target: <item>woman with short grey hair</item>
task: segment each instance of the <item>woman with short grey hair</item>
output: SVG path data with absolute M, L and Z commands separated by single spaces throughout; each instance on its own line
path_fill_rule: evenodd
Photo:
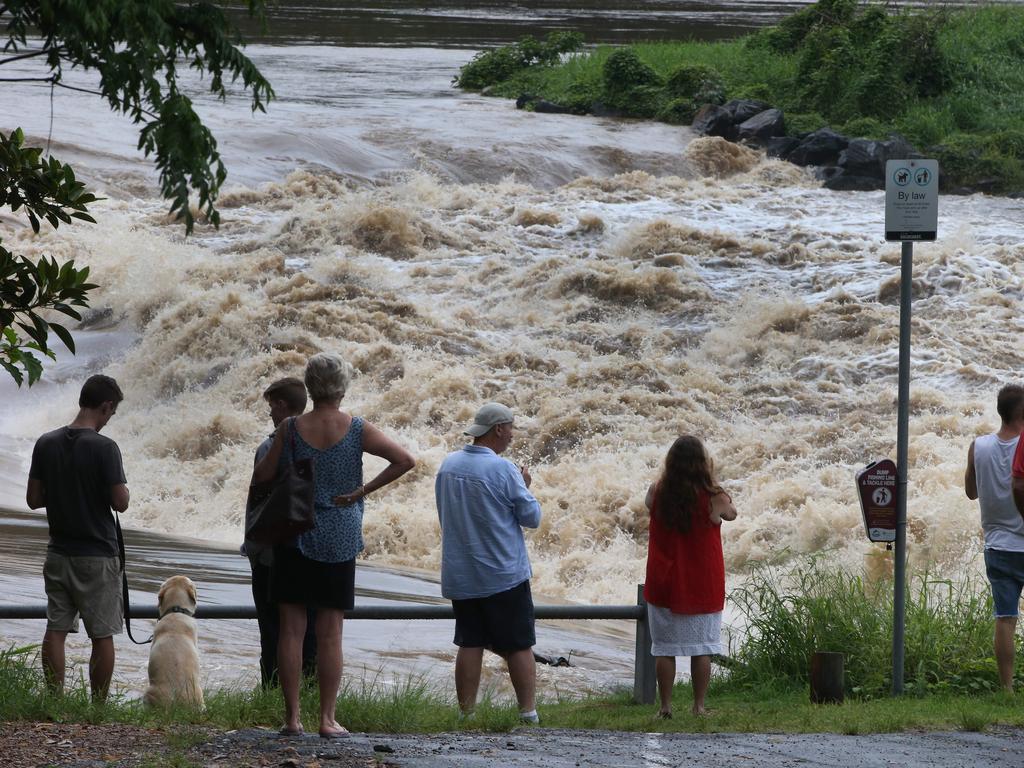
M 344 612 L 354 607 L 355 558 L 363 550 L 362 525 L 364 498 L 411 470 L 415 463 L 413 456 L 372 424 L 339 408 L 353 374 L 352 366 L 336 354 L 319 353 L 308 359 L 304 381 L 313 406 L 311 411 L 281 423 L 270 450 L 254 468 L 253 483 L 271 481 L 280 465 L 311 457 L 315 463 L 314 486 L 315 527 L 283 545 L 275 546 L 270 578 L 270 599 L 279 605 L 280 629 L 278 652 L 279 677 L 285 702 L 284 735 L 302 733 L 299 706 L 302 647 L 309 607 L 316 608 L 317 674 L 320 692 L 319 735 L 327 740 L 347 736 L 349 732 L 335 720 L 335 707 L 343 666 L 341 638 Z M 388 466 L 367 483 L 363 482 L 362 456 L 366 452 L 388 460 Z
M 339 400 L 344 397 L 352 377 L 353 371 L 352 365 L 336 354 L 326 353 L 318 353 L 308 360 L 305 372 L 305 385 L 310 398 L 314 400 Z

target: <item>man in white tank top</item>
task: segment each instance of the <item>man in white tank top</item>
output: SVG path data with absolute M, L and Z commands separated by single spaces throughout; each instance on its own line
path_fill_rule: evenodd
M 1016 468 L 1015 455 L 1019 454 L 1020 437 L 1024 424 L 1024 387 L 1008 384 L 998 392 L 997 409 L 1001 419 L 1001 427 L 997 432 L 979 437 L 973 441 L 969 449 L 965 485 L 967 498 L 979 500 L 984 538 L 986 573 L 991 585 L 996 623 L 994 643 L 999 676 L 1002 686 L 1009 691 L 1013 689 L 1014 642 L 1019 603 L 1024 582 L 1024 519 L 1015 502 Z

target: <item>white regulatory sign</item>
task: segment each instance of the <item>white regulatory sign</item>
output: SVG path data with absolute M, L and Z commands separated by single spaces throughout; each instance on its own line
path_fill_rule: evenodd
M 886 164 L 885 237 L 887 241 L 932 241 L 936 239 L 938 215 L 938 161 L 933 159 L 916 159 L 912 160 L 888 160 Z

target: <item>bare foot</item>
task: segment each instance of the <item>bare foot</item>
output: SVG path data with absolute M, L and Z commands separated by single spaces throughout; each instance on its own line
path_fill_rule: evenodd
M 702 706 L 698 707 L 699 706 L 694 705 L 692 709 L 692 715 L 699 717 L 709 716 L 712 712 L 712 710 L 709 710 Z
M 333 720 L 327 724 L 322 723 L 319 732 L 320 737 L 326 739 L 333 739 L 346 738 L 350 735 L 347 729 L 338 724 L 336 720 Z
M 664 719 L 672 719 L 673 715 L 671 710 L 660 710 L 658 714 L 659 718 Z

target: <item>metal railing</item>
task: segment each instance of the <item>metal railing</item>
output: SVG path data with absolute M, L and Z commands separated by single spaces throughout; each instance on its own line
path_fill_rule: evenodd
M 637 703 L 650 704 L 655 701 L 655 664 L 650 652 L 651 642 L 642 585 L 637 586 L 637 605 L 606 606 L 562 605 L 535 605 L 535 618 L 542 620 L 632 620 L 636 622 L 636 636 L 633 698 Z M 386 606 L 358 606 L 345 612 L 345 620 L 419 620 L 454 619 L 451 605 L 420 605 Z M 196 612 L 196 619 L 256 619 L 255 606 L 225 605 L 221 606 L 200 606 Z M 0 605 L 0 620 L 13 619 L 46 619 L 46 605 Z M 157 607 L 131 605 L 129 619 L 159 619 Z

